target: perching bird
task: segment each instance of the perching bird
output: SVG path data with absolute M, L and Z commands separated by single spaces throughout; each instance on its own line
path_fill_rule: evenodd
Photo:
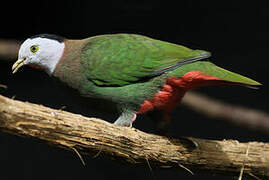
M 183 97 L 186 91 L 202 86 L 215 85 L 232 85 L 255 86 L 261 84 L 248 78 L 221 68 L 204 59 L 210 58 L 210 53 L 202 50 L 193 50 L 183 46 L 149 38 L 141 35 L 129 34 L 120 34 L 102 35 L 80 40 L 71 40 L 63 38 L 59 36 L 47 34 L 41 34 L 29 38 L 23 42 L 19 50 L 18 59 L 14 64 L 12 68 L 14 74 L 22 65 L 29 65 L 35 68 L 41 69 L 70 87 L 77 90 L 82 97 L 92 98 L 109 101 L 116 104 L 121 114 L 115 122 L 115 124 L 123 126 L 132 126 L 137 114 L 142 114 L 155 109 L 161 111 L 164 121 L 170 121 L 170 114 Z

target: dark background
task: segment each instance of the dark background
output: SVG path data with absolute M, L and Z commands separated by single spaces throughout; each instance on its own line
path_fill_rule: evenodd
M 268 70 L 269 38 L 268 28 L 269 10 L 267 5 L 258 3 L 259 1 L 200 1 L 164 1 L 158 0 L 136 1 L 119 0 L 113 1 L 99 0 L 95 1 L 35 1 L 31 2 L 21 1 L 13 1 L 1 6 L 0 16 L 1 20 L 0 39 L 14 39 L 23 40 L 30 36 L 41 33 L 52 33 L 61 35 L 71 39 L 78 39 L 101 34 L 120 32 L 142 34 L 154 38 L 184 45 L 194 49 L 202 49 L 210 51 L 213 55 L 211 61 L 222 67 L 248 76 L 261 82 L 264 86 L 258 90 L 249 89 L 241 87 L 205 87 L 198 90 L 203 93 L 231 103 L 262 110 L 268 112 L 268 87 L 269 81 L 267 77 Z M 102 153 L 98 158 L 85 157 L 86 167 L 82 165 L 75 153 L 49 146 L 39 142 L 10 135 L 0 132 L 0 179 L 41 179 L 110 179 L 186 179 L 238 179 L 234 177 L 215 175 L 197 175 L 191 176 L 187 171 L 155 170 L 151 173 L 148 167 L 135 167 L 108 160 L 102 158 Z M 25 67 L 14 75 L 10 74 L 12 63 L 0 62 L 0 83 L 8 86 L 8 90 L 0 90 L 1 94 L 10 97 L 14 96 L 19 100 L 32 102 L 55 108 L 66 106 L 66 110 L 91 116 L 87 105 L 63 92 L 45 73 Z M 174 113 L 170 133 L 176 136 L 192 136 L 211 139 L 236 139 L 242 141 L 268 141 L 269 136 L 256 131 L 246 129 L 238 125 L 229 124 L 218 119 L 208 119 L 182 106 Z M 139 117 L 134 125 L 137 128 L 147 132 L 154 132 L 154 126 L 151 120 Z M 113 115 L 110 119 L 116 118 Z

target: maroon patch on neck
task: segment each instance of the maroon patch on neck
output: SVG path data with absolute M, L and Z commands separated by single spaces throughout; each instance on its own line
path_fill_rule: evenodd
M 37 69 L 43 71 L 44 71 L 44 68 L 43 68 L 39 66 L 34 64 L 29 64 L 31 65 L 27 65 L 35 69 Z

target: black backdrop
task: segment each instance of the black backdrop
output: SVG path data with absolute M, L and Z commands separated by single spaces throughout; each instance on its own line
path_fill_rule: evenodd
M 228 102 L 249 107 L 268 111 L 268 85 L 269 81 L 267 77 L 268 67 L 269 38 L 268 27 L 269 11 L 267 5 L 252 1 L 244 1 L 244 3 L 235 1 L 163 1 L 159 0 L 133 1 L 120 0 L 114 1 L 96 0 L 98 1 L 36 1 L 32 2 L 18 1 L 13 1 L 1 6 L 0 16 L 1 20 L 0 38 L 23 40 L 30 36 L 41 33 L 52 33 L 75 39 L 83 38 L 100 34 L 121 32 L 142 34 L 155 38 L 184 45 L 191 48 L 208 50 L 213 54 L 211 61 L 230 70 L 241 73 L 261 82 L 265 85 L 258 90 L 249 89 L 241 87 L 206 87 L 199 89 L 199 91 L 216 98 L 222 99 Z M 197 175 L 191 176 L 187 171 L 155 170 L 151 173 L 148 167 L 136 167 L 125 165 L 102 158 L 102 153 L 98 158 L 85 157 L 86 167 L 82 165 L 75 153 L 49 146 L 39 142 L 10 135 L 0 132 L 0 179 L 67 179 L 128 179 L 158 179 L 171 178 L 198 179 L 202 178 L 213 179 L 232 179 L 231 177 L 216 175 Z M 1 94 L 10 97 L 14 96 L 20 100 L 36 103 L 55 108 L 66 106 L 66 110 L 90 116 L 89 109 L 85 104 L 64 93 L 45 73 L 25 67 L 15 75 L 11 75 L 11 63 L 0 62 L 0 83 L 9 86 L 6 91 L 1 90 Z M 249 130 L 242 127 L 224 122 L 219 119 L 209 119 L 181 106 L 173 115 L 173 120 L 170 132 L 176 136 L 192 136 L 211 139 L 237 139 L 241 141 L 268 141 L 268 136 L 257 131 Z M 149 132 L 154 132 L 153 123 L 150 119 L 140 117 L 133 126 L 137 128 Z M 116 118 L 113 116 L 108 119 Z

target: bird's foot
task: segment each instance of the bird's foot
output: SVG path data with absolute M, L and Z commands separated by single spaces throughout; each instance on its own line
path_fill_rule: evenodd
M 120 117 L 113 123 L 120 126 L 132 127 L 132 124 L 135 120 L 137 116 L 135 113 L 131 112 L 126 112 L 122 113 Z

